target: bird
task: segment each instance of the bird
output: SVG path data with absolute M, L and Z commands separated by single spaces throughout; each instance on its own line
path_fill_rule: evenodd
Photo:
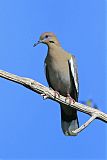
M 34 47 L 41 43 L 47 45 L 48 48 L 47 55 L 44 62 L 45 64 L 45 70 L 46 78 L 50 88 L 51 88 L 57 92 L 55 93 L 58 93 L 68 98 L 73 101 L 78 101 L 79 91 L 78 73 L 78 69 L 76 59 L 74 55 L 69 53 L 62 48 L 60 43 L 56 36 L 53 32 L 45 32 L 41 34 L 41 35 L 38 42 L 33 45 Z M 69 136 L 76 136 L 77 134 L 71 131 L 77 130 L 75 129 L 79 128 L 79 123 L 78 119 L 77 110 L 71 107 L 64 104 L 60 103 L 61 115 L 61 125 L 64 135 Z

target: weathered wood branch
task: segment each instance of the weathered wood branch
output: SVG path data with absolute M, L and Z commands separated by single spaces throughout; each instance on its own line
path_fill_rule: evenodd
M 69 104 L 69 101 L 66 101 L 66 97 L 65 97 L 61 95 L 57 97 L 55 97 L 55 91 L 47 87 L 46 87 L 32 79 L 28 78 L 21 77 L 4 71 L 2 70 L 0 70 L 0 77 L 1 77 L 14 82 L 20 84 L 33 91 L 43 96 L 45 100 L 47 98 L 48 98 L 60 103 L 62 103 L 68 105 L 73 108 L 77 109 L 79 111 L 87 114 L 91 116 L 92 116 L 88 121 L 79 128 L 76 130 L 71 132 L 75 133 L 79 133 L 80 132 L 88 126 L 95 118 L 105 122 L 107 123 L 107 114 L 103 112 L 100 111 L 100 110 L 93 108 L 90 107 L 80 103 L 76 102 L 72 104 Z
M 85 123 L 77 129 L 73 131 L 71 131 L 75 134 L 77 134 L 86 128 L 97 116 L 96 114 L 92 114 L 94 115 Z M 70 131 L 69 130 L 69 132 L 70 132 Z

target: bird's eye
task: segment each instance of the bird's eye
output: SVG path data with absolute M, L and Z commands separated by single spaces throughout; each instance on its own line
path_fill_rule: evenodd
M 48 35 L 46 35 L 45 38 L 48 38 Z

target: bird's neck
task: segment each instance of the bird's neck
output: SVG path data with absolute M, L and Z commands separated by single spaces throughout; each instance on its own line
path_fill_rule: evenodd
M 53 43 L 49 43 L 48 46 L 48 50 L 55 50 L 59 48 L 61 48 L 60 44 L 57 45 Z
M 48 57 L 49 57 L 55 60 L 56 59 L 57 60 L 61 60 L 62 58 L 65 59 L 69 59 L 71 56 L 72 55 L 67 53 L 69 52 L 67 52 L 60 46 L 53 44 L 49 46 L 48 47 L 48 52 L 47 53 Z
M 50 40 L 47 44 L 49 48 L 60 47 L 62 46 L 60 44 L 59 41 L 54 41 L 50 42 Z

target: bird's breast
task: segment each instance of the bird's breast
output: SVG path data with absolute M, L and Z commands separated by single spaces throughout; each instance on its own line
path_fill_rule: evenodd
M 70 78 L 69 69 L 68 62 L 66 61 L 62 63 L 60 62 L 62 61 L 57 62 L 59 61 L 50 61 L 52 62 L 47 65 L 49 73 L 49 75 L 50 83 L 52 84 L 52 88 L 57 91 L 61 93 L 60 94 L 64 95 L 68 94 L 66 93 L 69 92 L 70 88 Z

